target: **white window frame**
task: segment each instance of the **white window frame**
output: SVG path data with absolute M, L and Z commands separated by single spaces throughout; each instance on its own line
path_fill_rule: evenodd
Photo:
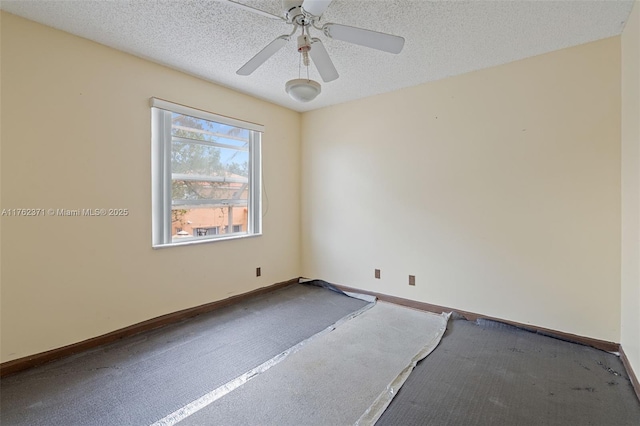
M 179 246 L 258 236 L 262 234 L 261 193 L 261 137 L 265 126 L 219 115 L 156 98 L 151 98 L 152 146 L 151 164 L 152 180 L 152 248 Z M 171 170 L 171 112 L 245 129 L 250 130 L 249 151 L 249 176 L 248 217 L 247 232 L 240 234 L 220 234 L 189 238 L 176 242 L 172 241 L 171 214 L 172 199 L 171 192 L 172 177 Z

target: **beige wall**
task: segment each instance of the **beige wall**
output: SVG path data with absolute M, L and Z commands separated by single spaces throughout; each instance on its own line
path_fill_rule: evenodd
M 210 302 L 300 275 L 299 163 L 300 114 L 206 82 L 83 39 L 2 12 L 2 101 L 2 208 L 129 208 L 129 217 L 35 217 L 2 217 L 2 336 L 1 361 L 7 361 L 79 341 L 167 313 Z M 150 114 L 149 100 L 152 96 L 267 126 L 263 141 L 263 171 L 269 202 L 261 237 L 192 246 L 152 250 L 151 245 Z M 255 267 L 262 266 L 262 277 L 255 278 Z
M 617 342 L 620 336 L 620 37 L 616 37 L 484 70 L 303 114 L 302 176 L 303 274 L 350 286 Z M 407 285 L 409 273 L 416 276 L 416 287 Z M 374 268 L 382 268 L 382 279 L 374 280 Z
M 640 2 L 636 1 L 630 18 L 625 27 L 622 37 L 622 279 L 621 298 L 622 302 L 621 331 L 621 344 L 636 374 L 640 376 Z

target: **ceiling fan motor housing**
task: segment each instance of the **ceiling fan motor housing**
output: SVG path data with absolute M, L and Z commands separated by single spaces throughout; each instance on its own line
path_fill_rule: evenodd
M 300 25 L 304 25 L 305 23 L 304 17 L 305 18 L 301 5 L 302 7 L 303 0 L 282 0 L 282 6 L 285 19 L 290 22 L 296 22 Z

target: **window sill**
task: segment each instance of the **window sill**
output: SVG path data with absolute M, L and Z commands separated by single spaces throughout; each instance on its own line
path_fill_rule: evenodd
M 254 234 L 249 234 L 233 236 L 228 236 L 206 239 L 199 239 L 181 242 L 174 242 L 166 244 L 152 245 L 152 249 L 160 249 L 173 247 L 194 245 L 201 244 L 213 243 L 223 241 L 235 240 L 242 239 L 258 237 L 262 235 L 262 233 L 258 233 Z

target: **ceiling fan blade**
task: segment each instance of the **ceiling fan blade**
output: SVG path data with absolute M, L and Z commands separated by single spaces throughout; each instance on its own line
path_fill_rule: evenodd
M 247 5 L 231 0 L 226 0 L 226 4 L 227 3 L 236 7 L 268 18 L 286 21 L 283 17 L 278 16 Z
M 333 63 L 320 39 L 316 38 L 313 38 L 309 54 L 318 71 L 324 82 L 329 82 L 337 79 L 339 75 Z
M 375 49 L 391 53 L 397 54 L 401 52 L 404 45 L 405 39 L 402 37 L 354 27 L 338 24 L 328 23 L 323 26 L 323 30 L 326 35 L 334 39 L 348 42 Z
M 326 10 L 329 6 L 333 0 L 303 0 L 302 7 L 304 10 L 306 12 L 317 17 L 321 16 Z
M 287 42 L 291 38 L 287 35 L 284 35 L 277 38 L 269 44 L 262 50 L 252 58 L 236 72 L 238 75 L 242 75 L 246 76 L 252 73 L 260 66 L 283 47 Z

